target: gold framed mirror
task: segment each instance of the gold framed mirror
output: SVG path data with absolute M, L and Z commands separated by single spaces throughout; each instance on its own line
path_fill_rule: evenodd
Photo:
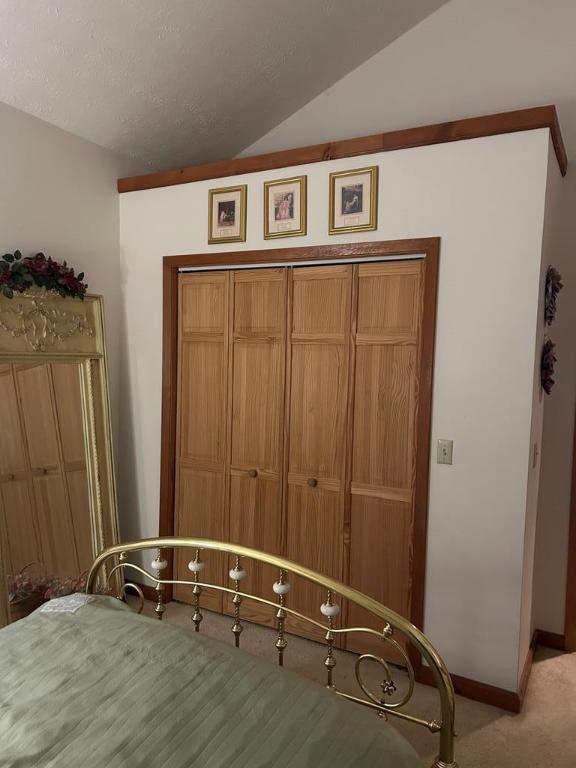
M 8 583 L 20 583 L 27 568 L 35 572 L 32 583 L 59 583 L 79 579 L 102 549 L 118 542 L 118 521 L 104 334 L 103 300 L 97 295 L 87 295 L 82 301 L 37 288 L 9 299 L 0 294 L 0 579 L 0 627 L 19 617 L 14 589 L 9 597 Z

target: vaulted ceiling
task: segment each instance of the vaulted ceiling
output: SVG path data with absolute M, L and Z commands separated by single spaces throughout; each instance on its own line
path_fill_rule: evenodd
M 439 7 L 445 0 L 215 0 L 44 0 L 37 2 L 2 0 L 0 7 L 0 100 L 133 160 L 132 169 L 140 171 L 189 164 L 233 156 Z

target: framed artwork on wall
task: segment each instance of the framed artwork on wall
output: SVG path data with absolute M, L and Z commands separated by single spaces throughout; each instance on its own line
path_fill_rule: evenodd
M 307 228 L 307 176 L 301 176 L 277 180 L 264 183 L 264 239 L 306 235 Z
M 342 172 L 330 173 L 330 191 L 329 234 L 336 234 L 357 231 L 376 230 L 377 223 L 378 166 L 365 168 Z
M 222 188 L 209 190 L 209 211 L 208 240 L 209 244 L 236 242 L 242 242 L 246 240 L 246 221 L 247 185 L 240 185 L 235 187 Z

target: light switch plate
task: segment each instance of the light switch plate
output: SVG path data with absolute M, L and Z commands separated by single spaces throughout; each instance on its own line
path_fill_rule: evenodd
M 438 439 L 437 444 L 437 463 L 442 464 L 453 465 L 453 441 L 445 439 Z

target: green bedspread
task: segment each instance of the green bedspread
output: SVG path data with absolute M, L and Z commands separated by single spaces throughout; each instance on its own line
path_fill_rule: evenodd
M 223 643 L 133 613 L 112 598 L 101 598 L 73 613 L 36 613 L 0 631 L 0 767 L 57 766 L 61 768 L 190 768 L 325 768 L 415 768 L 422 765 L 413 750 L 392 728 L 373 713 L 341 699 L 316 684 Z

